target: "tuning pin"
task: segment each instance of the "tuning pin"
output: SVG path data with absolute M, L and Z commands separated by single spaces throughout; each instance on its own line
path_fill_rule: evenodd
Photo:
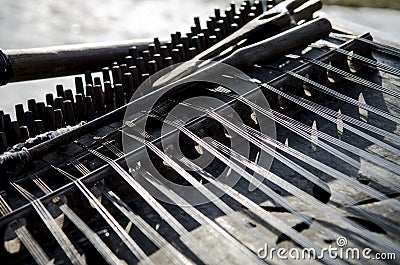
M 33 122 L 34 126 L 35 134 L 37 135 L 41 134 L 45 132 L 44 128 L 44 124 L 42 120 L 34 120 L 34 124 Z
M 204 30 L 203 30 L 202 34 L 204 34 L 204 37 L 205 49 L 209 48 L 211 46 L 209 40 L 210 35 L 214 34 L 210 32 L 210 31 L 206 29 Z
M 187 60 L 186 55 L 185 53 L 183 44 L 178 44 L 176 47 L 177 50 L 178 48 L 180 60 L 183 62 L 183 61 Z
M 244 20 L 245 23 L 245 18 L 246 18 L 248 14 L 245 7 L 242 5 L 239 9 L 239 13 L 240 17 Z
M 129 101 L 132 96 L 134 92 L 134 89 L 133 78 L 131 74 L 131 73 L 127 72 L 129 73 L 125 73 L 123 77 L 123 88 L 127 101 Z
M 20 129 L 20 138 L 22 143 L 23 143 L 30 138 L 29 133 L 28 127 L 26 126 L 21 126 Z
M 93 85 L 89 84 L 87 85 L 86 86 L 86 91 L 85 95 L 88 96 L 89 96 L 93 97 L 94 93 L 93 94 L 94 89 L 93 91 Z
M 57 86 L 56 84 L 56 91 L 57 97 L 61 97 L 64 98 L 65 96 L 64 92 L 64 88 L 62 84 L 58 84 Z
M 4 131 L 4 111 L 2 110 L 0 110 L 0 131 Z
M 145 62 L 143 58 L 144 57 L 138 57 L 137 60 L 137 67 L 139 68 L 139 72 L 142 73 L 142 74 L 147 72 L 146 65 L 145 67 Z
M 250 21 L 254 19 L 255 19 L 256 16 L 255 13 L 249 13 L 248 17 L 248 21 Z
M 101 78 L 99 77 L 95 77 L 94 80 L 94 86 L 102 86 Z
M 157 52 L 156 45 L 153 43 L 152 43 L 148 45 L 148 50 L 151 56 L 151 59 Z
M 28 103 L 28 107 L 29 111 L 31 111 L 33 115 L 34 118 L 38 117 L 37 116 L 36 104 L 36 100 L 34 99 L 30 99 L 26 102 Z
M 94 95 L 93 99 L 96 112 L 96 113 L 101 114 L 105 113 L 104 112 L 104 97 L 102 87 L 103 86 L 97 85 L 94 88 Z
M 209 37 L 209 41 L 210 45 L 211 46 L 217 43 L 218 41 L 216 36 L 214 35 L 213 35 Z
M 217 21 L 217 26 L 221 31 L 222 38 L 225 38 L 223 37 L 227 36 L 227 32 L 225 24 L 225 23 L 222 19 Z
M 199 32 L 198 28 L 195 26 L 191 26 L 191 31 L 192 35 L 197 35 Z
M 64 107 L 63 98 L 59 97 L 56 97 L 54 103 L 55 101 L 54 108 L 55 109 L 60 109 L 64 115 L 65 112 Z
M 33 131 L 33 122 L 34 120 L 33 115 L 31 111 L 27 111 L 24 113 L 24 117 L 25 125 L 28 127 L 29 131 Z
M 120 67 L 115 65 L 116 66 L 113 66 L 111 71 L 112 71 L 113 84 L 115 85 L 117 84 L 121 84 L 122 82 L 122 73 L 120 69 Z
M 73 93 L 71 89 L 67 89 L 66 91 L 65 89 L 65 99 L 70 100 L 73 104 L 74 102 L 74 98 Z
M 145 68 L 147 68 L 150 75 L 153 75 L 156 71 L 157 73 L 157 65 L 155 61 L 153 60 L 147 62 L 147 67 Z
M 151 60 L 152 58 L 152 54 L 151 56 L 150 51 L 146 50 L 142 52 L 142 56 L 144 61 L 147 62 Z
M 165 45 L 168 49 L 169 53 L 173 48 L 174 46 L 172 42 L 172 41 L 169 41 L 165 43 Z
M 237 24 L 239 28 L 243 26 L 244 23 L 241 17 L 242 16 L 237 15 L 233 17 L 233 23 Z
M 245 12 L 245 16 L 246 16 L 250 13 L 250 9 L 251 7 L 250 2 L 246 1 L 244 1 L 241 6 L 241 11 L 242 9 L 243 8 Z
M 135 60 L 131 57 L 133 56 L 126 56 L 125 59 L 126 64 L 128 67 L 128 68 L 135 65 Z M 104 81 L 109 81 L 111 80 L 106 80 L 103 78 Z
M 47 94 L 46 95 L 46 104 L 49 105 L 54 106 L 54 101 L 53 94 L 49 93 Z M 83 88 L 82 89 L 83 91 Z
M 110 74 L 110 69 L 108 67 L 104 67 L 103 69 L 102 67 L 102 74 L 103 80 L 104 82 L 111 81 Z M 82 92 L 81 94 L 83 94 Z
M 122 76 L 126 73 L 128 72 L 128 65 L 126 64 L 121 64 L 120 67 Z M 101 86 L 101 83 L 100 84 Z
M 209 18 L 209 20 L 208 18 L 206 22 L 207 26 L 207 30 L 210 30 L 208 31 L 213 32 L 215 28 L 215 20 L 211 18 Z
M 10 131 L 11 125 L 11 118 L 10 114 L 3 114 L 3 126 L 4 130 L 6 133 Z
M 221 18 L 221 13 L 219 8 L 215 8 L 214 12 L 215 10 L 215 16 L 216 20 L 220 20 Z
M 237 24 L 236 23 L 232 23 L 231 26 L 231 31 L 234 32 L 238 30 L 239 28 Z
M 173 49 L 171 52 L 174 63 L 180 63 L 181 61 L 180 53 L 178 49 Z
M 45 103 L 43 102 L 39 102 L 36 104 L 37 114 L 37 119 L 41 119 L 42 120 L 44 119 Z
M 75 77 L 75 88 L 76 94 L 84 94 L 84 88 L 83 81 L 81 77 Z M 47 103 L 47 105 L 51 105 L 49 104 Z
M 228 17 L 224 16 L 223 15 L 222 19 L 224 23 L 225 31 L 226 29 L 226 33 L 228 36 L 231 32 L 231 30 L 230 26 L 232 22 L 233 21 L 230 21 Z
M 139 69 L 135 66 L 131 66 L 130 68 L 129 66 L 129 71 L 131 74 L 133 78 L 133 80 L 135 91 L 138 88 L 141 82 L 139 73 Z
M 255 1 L 254 2 L 254 6 L 255 6 L 257 11 L 256 13 L 258 16 L 262 14 L 263 14 L 264 10 L 264 8 L 262 2 L 262 1 L 257 0 Z
M 129 48 L 129 55 L 134 59 L 138 57 L 138 53 L 137 48 L 136 46 L 133 46 Z
M 171 34 L 171 38 L 173 46 L 175 46 L 180 43 L 180 36 L 181 36 L 180 32 L 177 32 L 174 34 L 175 33 Z
M 85 106 L 84 97 L 82 94 L 79 94 L 75 95 L 75 112 L 77 116 L 77 120 L 80 121 L 85 121 L 86 119 L 86 110 Z M 109 83 L 108 81 L 107 83 Z
M 163 58 L 165 58 L 169 56 L 169 50 L 167 46 L 164 45 L 160 47 L 160 53 Z
M 85 77 L 85 81 L 86 85 L 91 84 L 89 85 L 93 85 L 93 80 L 92 76 L 91 71 L 85 71 L 84 75 Z
M 11 123 L 13 139 L 13 144 L 16 144 L 21 142 L 21 138 L 20 129 L 18 121 L 12 121 Z
M 220 28 L 216 28 L 214 31 L 215 36 L 216 36 L 218 41 L 221 41 L 223 38 L 223 34 Z
M 4 114 L 3 118 L 4 122 L 4 131 L 6 134 L 8 141 L 9 144 L 11 144 L 13 143 L 12 138 L 13 140 L 12 126 L 11 122 L 11 118 L 10 114 Z
M 105 91 L 105 95 L 104 99 L 106 107 L 106 110 L 109 112 L 115 109 L 115 91 L 110 82 L 108 81 L 106 82 L 104 82 Z
M 236 6 L 234 1 L 233 0 L 230 4 L 230 8 L 235 14 L 236 12 Z
M 141 82 L 144 82 L 149 78 L 150 74 L 146 73 L 145 73 L 143 74 L 142 75 L 142 79 L 143 81 Z
M 30 129 L 29 129 L 31 136 L 31 137 L 35 137 L 40 134 L 40 133 L 37 122 L 39 120 L 34 120 L 32 124 L 32 128 Z
M 125 100 L 123 88 L 122 84 L 118 84 L 114 86 L 115 88 L 115 100 L 116 106 L 117 108 L 123 106 L 125 104 Z
M 64 101 L 65 115 L 65 119 L 66 125 L 75 125 L 75 115 L 72 102 L 70 100 L 66 100 Z
M 199 54 L 202 51 L 200 41 L 198 36 L 194 36 L 191 38 L 192 46 L 195 47 Z
M 201 50 L 202 51 L 206 49 L 206 44 L 205 35 L 202 33 L 200 33 L 197 35 L 198 37 Z
M 191 47 L 190 46 L 189 51 L 190 58 L 194 58 L 197 54 L 197 49 L 195 47 Z
M 7 137 L 5 133 L 4 132 L 0 132 L 0 152 L 4 152 L 7 151 L 8 147 Z
M 164 66 L 167 67 L 173 65 L 173 61 L 172 57 L 165 57 L 164 60 Z
M 200 31 L 201 33 L 202 28 L 201 30 L 200 18 L 197 16 L 195 17 L 194 18 L 194 22 L 196 27 L 199 33 Z
M 271 9 L 276 5 L 276 1 L 274 0 L 267 0 L 266 5 L 267 5 L 267 9 L 265 10 L 270 10 Z
M 48 105 L 48 106 L 45 107 L 45 117 L 44 119 L 45 123 L 45 127 L 47 131 L 52 131 L 56 129 L 56 127 L 55 116 L 53 107 Z
M 162 69 L 163 67 L 162 60 L 162 56 L 159 54 L 154 54 L 153 58 L 156 63 L 157 69 Z M 182 45 L 183 48 L 183 44 L 180 44 L 177 46 Z
M 186 37 L 188 36 L 184 36 L 182 37 L 181 38 L 181 42 L 182 42 L 181 44 L 183 45 L 185 53 L 187 54 L 188 50 L 190 46 L 190 38 Z
M 54 112 L 55 117 L 55 121 L 56 129 L 59 129 L 63 127 L 64 125 L 63 114 L 61 110 L 62 109 L 55 109 Z
M 20 125 L 25 125 L 23 117 L 24 115 L 24 108 L 23 104 L 18 104 L 16 105 L 15 106 L 15 110 L 17 121 L 18 121 Z
M 85 96 L 84 100 L 85 100 L 86 118 L 87 121 L 89 121 L 95 118 L 95 111 L 93 103 L 92 98 L 91 96 Z
M 235 11 L 234 10 L 233 11 L 230 7 L 226 9 L 225 12 L 225 18 L 226 16 L 230 25 L 233 21 L 233 16 L 235 15 Z

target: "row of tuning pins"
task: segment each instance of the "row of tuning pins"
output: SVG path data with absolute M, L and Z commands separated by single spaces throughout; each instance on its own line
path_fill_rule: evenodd
M 82 121 L 89 121 L 126 104 L 143 81 L 162 68 L 189 60 L 238 29 L 253 18 L 263 13 L 265 9 L 275 6 L 275 1 L 267 1 L 266 5 L 260 1 L 251 2 L 247 0 L 237 7 L 234 2 L 223 13 L 218 7 L 214 11 L 214 16 L 209 17 L 206 22 L 207 27 L 202 29 L 199 17 L 194 17 L 194 24 L 191 28 L 191 32 L 183 35 L 179 31 L 171 35 L 171 41 L 162 44 L 156 37 L 146 50 L 140 51 L 134 46 L 129 49 L 129 55 L 124 58 L 124 62 L 119 64 L 115 62 L 109 67 L 103 67 L 102 73 L 103 82 L 100 77 L 93 77 L 90 71 L 85 72 L 85 83 L 81 77 L 75 77 L 75 96 L 71 89 L 64 89 L 63 85 L 56 85 L 56 95 L 46 93 L 45 102 L 29 99 L 27 103 L 28 108 L 26 111 L 23 104 L 15 105 L 16 120 L 12 121 L 10 114 L 0 111 L 0 152 L 6 151 L 9 147 L 48 131 L 52 131 L 70 125 L 75 125 Z
M 257 16 L 263 13 L 264 8 L 262 2 L 256 1 L 252 4 L 248 1 L 244 1 L 238 9 L 233 2 L 226 10 L 223 16 L 219 8 L 215 8 L 215 16 L 211 17 L 207 20 L 207 27 L 202 29 L 199 17 L 194 17 L 194 26 L 191 27 L 191 32 L 183 35 L 179 32 L 171 34 L 171 40 L 165 43 L 161 43 L 158 38 L 154 38 L 154 42 L 148 45 L 146 50 L 140 51 L 134 46 L 129 49 L 129 55 L 124 58 L 124 61 L 119 63 L 115 62 L 109 67 L 102 68 L 103 87 L 99 78 L 94 78 L 94 83 L 90 72 L 85 72 L 85 79 L 86 83 L 84 88 L 80 77 L 76 78 L 76 93 L 86 97 L 91 96 L 95 110 L 93 114 L 98 115 L 104 114 L 102 111 L 108 112 L 124 105 L 128 102 L 141 83 L 154 73 L 166 67 L 189 60 L 238 29 L 246 23 L 253 17 Z M 274 5 L 273 1 L 269 1 L 270 6 Z M 83 101 L 79 99 L 75 101 Z
M 213 45 L 241 27 L 251 19 L 263 13 L 265 9 L 262 2 L 256 1 L 252 4 L 248 1 L 244 1 L 238 9 L 233 1 L 223 15 L 219 8 L 215 8 L 215 15 L 206 20 L 207 28 L 202 28 L 199 17 L 194 17 L 194 24 L 191 28 L 191 32 L 184 34 L 178 32 L 171 34 L 171 40 L 165 43 L 161 43 L 158 38 L 154 38 L 154 42 L 148 45 L 146 50 L 140 51 L 134 46 L 129 49 L 129 55 L 125 57 L 123 62 L 119 64 L 116 62 L 110 67 L 103 67 L 102 72 L 104 82 L 106 111 L 110 111 L 117 107 L 123 106 L 130 98 L 143 81 L 156 72 L 166 67 L 189 60 Z M 274 1 L 268 1 L 267 9 L 275 5 Z M 86 86 L 91 85 L 91 83 L 86 82 Z M 86 80 L 92 80 L 89 76 Z
M 75 95 L 71 89 L 65 89 L 61 84 L 56 86 L 56 96 L 51 93 L 45 95 L 45 101 L 36 101 L 36 99 L 28 99 L 27 104 L 27 109 L 25 109 L 23 104 L 15 104 L 15 112 L 16 120 L 12 120 L 10 114 L 6 114 L 0 110 L 0 152 L 4 152 L 10 147 L 19 143 L 23 143 L 27 140 L 49 131 L 53 131 L 69 125 L 75 125 L 80 121 L 87 121 L 95 118 L 95 108 L 91 97 L 83 97 L 81 93 Z M 82 104 L 86 105 L 84 111 L 80 111 Z

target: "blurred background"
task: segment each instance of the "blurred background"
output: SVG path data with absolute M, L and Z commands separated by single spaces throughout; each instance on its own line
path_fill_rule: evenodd
M 9 49 L 28 48 L 57 45 L 153 37 L 167 37 L 173 32 L 178 30 L 184 32 L 188 32 L 195 16 L 200 16 L 203 20 L 212 14 L 214 6 L 227 7 L 230 1 L 222 0 L 117 0 L 110 1 L 98 0 L 66 0 L 62 1 L 52 0 L 28 1 L 0 0 L 0 49 Z M 325 5 L 323 10 L 330 15 L 356 23 L 368 28 L 372 33 L 377 32 L 389 40 L 397 43 L 400 38 L 400 32 L 397 27 L 400 23 L 400 0 L 323 0 Z M 11 84 L 0 87 L 0 108 L 9 113 L 13 113 L 14 103 L 25 103 L 28 98 L 44 99 L 45 92 L 55 92 L 55 84 L 62 83 L 66 88 L 73 87 L 73 77 L 61 78 Z

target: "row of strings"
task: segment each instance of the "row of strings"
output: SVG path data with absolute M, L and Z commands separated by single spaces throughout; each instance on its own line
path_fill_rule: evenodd
M 396 243 L 383 236 L 371 233 L 352 220 L 344 216 L 343 212 L 334 206 L 325 204 L 274 173 L 263 168 L 226 146 L 215 140 L 208 141 L 186 128 L 183 122 L 178 118 L 167 117 L 161 108 L 153 110 L 152 117 L 158 119 L 186 135 L 204 149 L 212 154 L 228 167 L 240 174 L 250 183 L 254 179 L 252 175 L 242 171 L 242 165 L 254 171 L 260 181 L 256 187 L 277 204 L 298 217 L 317 233 L 323 234 L 328 238 L 334 238 L 333 231 L 301 212 L 296 206 L 261 181 L 265 179 L 279 186 L 297 198 L 312 206 L 315 210 L 328 215 L 339 225 L 351 231 L 353 237 L 374 243 L 375 249 L 399 253 L 399 248 Z M 188 167 L 256 215 L 303 247 L 321 248 L 309 239 L 241 193 L 215 180 L 211 174 L 184 157 L 176 157 L 160 149 L 152 142 L 156 139 L 148 132 L 143 131 L 131 124 L 129 137 L 143 144 L 164 161 L 219 209 L 241 229 L 254 238 L 261 246 L 267 242 L 270 247 L 277 245 L 267 237 L 251 229 L 238 213 L 204 186 L 183 168 Z M 320 148 L 353 167 L 367 172 L 381 184 L 399 193 L 398 177 L 400 170 L 399 165 L 370 152 L 363 150 L 353 143 L 348 143 L 318 129 L 315 123 L 311 126 L 304 124 L 276 111 L 263 109 L 244 96 L 232 96 L 232 101 L 240 101 L 255 110 L 257 114 L 267 117 L 301 137 L 312 145 Z M 330 192 L 325 182 L 308 170 L 291 159 L 296 158 L 365 194 L 379 201 L 389 199 L 382 192 L 363 184 L 351 177 L 289 146 L 288 142 L 282 143 L 245 125 L 232 122 L 208 106 L 188 104 L 180 104 L 189 109 L 195 109 L 216 120 L 228 127 L 259 148 L 273 155 L 275 159 L 283 163 L 325 191 Z M 147 265 L 152 263 L 145 252 L 123 228 L 98 199 L 100 195 L 112 202 L 119 211 L 136 226 L 175 264 L 188 264 L 194 262 L 181 254 L 178 249 L 164 238 L 112 191 L 103 185 L 97 184 L 91 189 L 87 188 L 80 179 L 57 167 L 60 174 L 71 180 L 136 258 Z M 152 197 L 139 181 L 146 181 L 166 196 L 177 205 L 189 204 L 179 195 L 168 189 L 144 168 L 137 167 L 132 175 L 113 159 L 94 149 L 84 147 L 87 151 L 102 160 L 116 171 L 160 216 L 180 237 L 191 251 L 204 263 L 213 263 L 208 255 L 205 243 L 190 236 L 190 232 L 159 202 Z M 400 154 L 396 144 L 389 144 L 373 135 L 383 136 L 395 143 L 399 143 L 399 136 L 393 133 L 342 113 L 328 108 L 300 96 L 283 91 L 268 84 L 259 84 L 260 88 L 270 91 L 291 102 L 317 115 L 336 126 L 341 134 L 346 130 L 395 154 Z M 16 183 L 12 184 L 29 201 L 73 264 L 86 264 L 84 259 L 61 229 L 42 202 Z M 213 235 L 242 253 L 255 264 L 264 263 L 258 258 L 255 250 L 241 242 L 225 228 L 194 207 L 180 207 L 201 225 L 209 228 Z M 64 200 L 60 200 L 55 203 L 63 213 L 90 241 L 109 264 L 122 264 L 120 260 L 91 228 L 83 222 Z M 284 73 L 310 85 L 314 89 L 398 124 L 400 118 L 385 111 L 354 99 L 308 78 L 288 70 Z M 328 64 L 316 60 L 306 59 L 312 63 L 334 72 L 349 81 L 386 94 L 398 98 L 398 92 L 378 85 Z M 18 237 L 39 264 L 48 264 L 49 258 L 26 228 L 20 225 L 14 230 Z M 333 49 L 356 59 L 369 66 L 376 67 L 395 77 L 400 75 L 397 69 L 356 54 L 350 54 L 339 48 Z M 395 234 L 399 234 L 399 229 L 391 225 L 390 221 L 361 208 L 355 208 L 360 215 Z M 367 160 L 384 170 L 395 174 L 395 179 L 386 178 L 378 172 L 364 167 L 361 163 L 345 153 L 341 149 Z M 70 162 L 84 176 L 90 175 L 91 171 L 78 160 L 71 158 Z M 123 151 L 109 141 L 102 144 L 118 158 L 124 157 Z M 53 191 L 39 178 L 33 175 L 32 180 L 47 195 Z M 348 205 L 357 205 L 355 200 L 344 194 L 336 194 Z M 11 209 L 1 196 L 1 209 L 3 214 L 10 213 Z M 399 207 L 398 201 L 391 201 L 390 208 L 397 211 Z M 340 264 L 344 261 L 325 259 L 327 264 Z

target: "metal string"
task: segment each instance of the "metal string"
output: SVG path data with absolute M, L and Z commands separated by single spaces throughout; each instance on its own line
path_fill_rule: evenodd
M 193 262 L 191 261 L 182 254 L 171 244 L 165 239 L 152 227 L 143 219 L 137 214 L 124 202 L 113 192 L 105 187 L 101 187 L 100 185 L 96 185 L 100 192 L 122 213 L 136 226 L 159 248 L 162 253 L 166 256 L 175 264 L 193 264 Z
M 40 200 L 36 198 L 26 190 L 17 184 L 15 183 L 10 183 L 22 196 L 29 201 L 47 227 L 71 262 L 73 265 L 77 264 L 82 265 L 87 263 L 82 256 L 78 252 L 74 246 L 62 230 L 57 224 L 54 219 L 46 208 Z
M 75 178 L 75 177 L 59 168 L 53 166 L 57 171 L 72 181 L 78 188 L 83 194 L 90 203 L 98 212 L 120 238 L 128 248 L 142 263 L 147 264 L 153 264 L 147 256 L 143 251 L 137 244 L 129 235 L 125 230 L 116 220 L 108 210 L 103 206 L 86 186 L 82 183 L 80 179 Z
M 331 32 L 330 37 L 338 39 L 344 38 L 347 39 L 352 39 L 353 41 L 357 41 L 361 42 L 366 43 L 373 47 L 377 50 L 385 54 L 400 58 L 400 50 L 396 48 L 378 43 L 374 41 L 364 38 L 360 38 L 353 36 L 344 34 L 336 33 L 332 33 Z
M 350 73 L 338 68 L 331 65 L 315 59 L 304 57 L 306 56 L 292 55 L 286 55 L 287 58 L 299 60 L 305 60 L 310 62 L 315 65 L 317 65 L 328 70 L 340 75 L 346 79 L 352 82 L 375 90 L 389 95 L 400 99 L 400 93 L 396 91 L 382 86 L 362 78 Z
M 339 217 L 336 212 L 335 214 L 333 209 L 326 209 L 325 213 L 329 213 L 332 218 L 338 219 L 344 223 L 348 227 L 350 226 L 353 230 L 363 238 L 368 239 L 365 234 L 369 234 L 357 224 L 350 220 L 346 220 L 340 215 Z M 179 126 L 179 130 L 184 133 L 199 144 L 204 148 L 217 157 L 217 152 L 211 147 L 186 128 L 185 128 L 183 124 L 176 121 L 168 121 L 170 122 L 176 126 Z M 223 119 L 223 124 L 227 126 L 236 131 L 240 135 L 246 138 L 254 144 L 261 148 L 264 146 L 257 138 L 250 135 L 245 131 L 233 125 L 223 117 L 219 116 L 219 117 Z M 393 243 L 386 239 L 382 237 L 373 239 L 380 245 L 395 251 L 398 251 L 397 247 Z M 208 115 L 218 120 L 218 115 L 214 112 L 206 109 Z M 326 206 L 322 204 L 317 207 L 313 206 L 319 211 L 321 208 L 326 208 Z M 228 160 L 228 162 L 233 170 L 235 168 L 235 164 Z M 312 200 L 308 199 L 304 201 L 314 203 Z M 241 174 L 245 177 L 246 172 Z M 299 197 L 300 193 L 295 197 Z M 262 182 L 259 186 L 262 187 Z M 165 120 L 163 121 L 169 122 Z M 290 190 L 287 191 L 291 192 Z
M 268 68 L 282 72 L 282 71 L 306 83 L 311 85 L 319 91 L 334 97 L 352 105 L 371 112 L 389 120 L 397 124 L 400 124 L 400 118 L 395 117 L 389 113 L 367 104 L 359 102 L 359 101 L 347 96 L 316 82 L 294 72 L 289 70 L 283 70 L 278 68 L 272 67 L 268 67 Z
M 196 239 L 192 237 L 188 236 L 189 232 L 182 224 L 177 221 L 175 217 L 164 208 L 158 201 L 153 198 L 149 192 L 145 189 L 127 172 L 117 163 L 111 159 L 95 150 L 89 149 L 91 148 L 86 148 L 89 152 L 101 159 L 111 166 L 142 198 L 173 228 L 182 238 L 188 238 L 188 242 L 186 242 L 191 249 L 195 250 L 197 255 L 208 264 L 213 262 L 202 247 L 201 243 Z
M 378 157 L 371 158 L 373 155 L 333 137 L 320 131 L 318 131 L 290 118 L 275 111 L 263 109 L 252 102 L 242 97 L 238 97 L 238 99 L 248 104 L 259 112 L 267 117 L 272 119 L 314 144 L 319 146 L 328 152 L 334 155 L 343 161 L 356 168 L 361 168 L 382 182 L 396 189 L 400 189 L 400 185 L 394 181 L 390 179 L 382 177 L 381 175 L 370 170 L 362 166 L 361 163 L 355 160 L 336 149 L 322 142 L 318 138 L 324 139 L 331 143 L 336 145 L 357 155 L 364 156 L 371 161 L 377 160 L 384 165 L 386 165 L 392 172 L 399 173 L 398 165 L 389 162 Z M 306 132 L 310 133 L 312 135 L 308 135 Z M 317 139 L 313 139 L 314 135 Z
M 388 65 L 360 55 L 350 51 L 343 49 L 338 46 L 334 46 L 334 47 L 330 45 L 331 46 L 327 47 L 337 52 L 347 56 L 355 59 L 365 64 L 365 65 L 375 67 L 384 72 L 387 73 L 391 74 L 395 76 L 400 76 L 400 70 L 397 69 Z M 316 47 L 316 45 L 308 45 L 311 47 Z
M 262 236 L 260 233 L 250 229 L 246 223 L 240 218 L 236 212 L 213 193 L 200 183 L 192 176 L 187 172 L 173 160 L 164 153 L 156 146 L 150 142 L 153 137 L 146 132 L 140 131 L 140 129 L 136 127 L 132 127 L 140 134 L 144 136 L 146 140 L 137 136 L 136 139 L 144 144 L 150 149 L 158 156 L 169 165 L 181 176 L 206 197 L 211 202 L 222 211 L 233 221 L 240 227 L 242 227 L 247 233 L 252 234 L 255 238 L 259 239 L 262 244 L 265 240 L 265 236 Z M 130 133 L 128 137 L 133 137 Z
M 50 259 L 41 247 L 33 237 L 25 226 L 16 227 L 14 221 L 9 224 L 19 239 L 37 263 L 41 265 L 50 264 Z M 2 215 L 6 215 L 12 212 L 12 209 L 4 199 L 2 195 L 0 195 L 0 211 Z
M 67 216 L 67 217 L 84 235 L 91 243 L 101 255 L 107 263 L 117 265 L 122 265 L 121 261 L 118 258 L 108 247 L 101 239 L 79 216 L 66 204 L 62 204 L 57 207 Z M 42 180 L 42 179 L 37 177 L 36 175 L 30 174 L 30 177 L 39 188 L 46 194 L 50 194 L 52 191 Z
M 179 264 L 182 262 L 186 264 L 192 264 L 189 260 L 181 254 L 170 244 L 161 236 L 148 224 L 138 215 L 133 212 L 118 196 L 111 191 L 100 185 L 96 184 L 94 188 L 98 189 L 101 193 L 107 197 L 121 213 L 122 213 L 136 226 L 158 247 L 159 247 L 164 254 L 169 257 L 174 264 Z M 84 175 L 91 173 L 83 164 L 74 158 L 70 158 L 69 161 L 71 163 Z M 109 141 L 107 145 L 112 149 L 120 152 L 114 153 L 118 156 L 121 152 L 114 146 Z
M 19 239 L 34 259 L 39 265 L 45 265 L 52 264 L 52 262 L 50 259 L 28 230 L 25 225 L 17 227 L 11 223 L 10 225 L 13 230 Z
M 223 240 L 228 240 L 228 242 L 234 246 L 234 248 L 242 251 L 249 257 L 252 262 L 256 264 L 260 263 L 259 259 L 238 241 L 219 226 L 208 217 L 192 206 L 185 200 L 173 191 L 164 187 L 162 183 L 157 180 L 148 172 L 141 168 L 137 169 L 132 169 L 139 174 L 146 177 L 147 181 L 148 181 L 156 188 L 164 194 L 178 205 L 185 205 L 180 208 L 202 225 L 206 226 L 214 231 L 216 236 Z M 123 152 L 119 150 L 113 144 L 113 149 L 119 151 L 118 153 Z M 267 243 L 271 246 L 276 245 L 272 242 Z M 151 178 L 154 181 L 150 181 Z M 122 155 L 122 157 L 126 155 Z
M 1 194 L 0 195 L 0 214 L 3 215 L 3 216 L 8 214 L 12 212 L 12 209 L 11 208 L 5 200 Z
M 316 114 L 336 124 L 340 121 L 344 121 L 348 122 L 365 130 L 389 139 L 400 143 L 400 136 L 357 119 L 337 111 L 328 108 L 319 104 L 293 94 L 289 94 L 279 90 L 267 84 L 260 85 L 270 90 L 275 93 Z M 376 144 L 394 153 L 399 153 L 400 151 L 396 148 L 381 141 L 369 135 L 362 132 L 353 130 L 353 127 L 343 124 L 343 127 Z

